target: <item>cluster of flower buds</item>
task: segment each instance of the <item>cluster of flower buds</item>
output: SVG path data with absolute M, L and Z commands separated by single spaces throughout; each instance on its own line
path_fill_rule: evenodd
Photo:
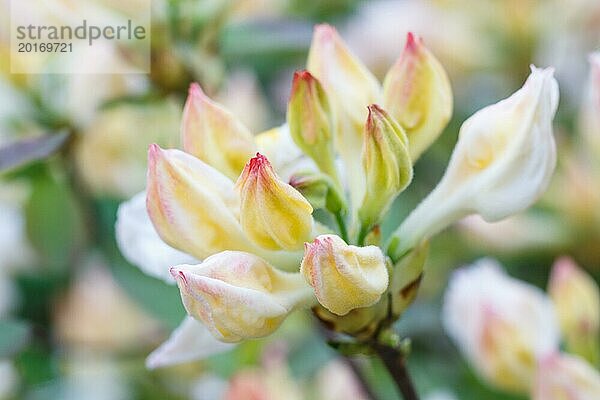
M 221 341 L 232 342 L 269 335 L 280 325 L 287 315 L 298 308 L 311 307 L 330 329 L 366 339 L 399 316 L 416 296 L 427 255 L 427 239 L 464 215 L 476 213 L 489 220 L 498 220 L 530 206 L 544 190 L 555 165 L 555 148 L 551 125 L 558 101 L 557 85 L 551 71 L 534 68 L 524 87 L 507 99 L 481 110 L 464 123 L 448 168 L 440 184 L 394 232 L 388 245 L 382 245 L 378 227 L 393 201 L 413 180 L 413 162 L 443 131 L 452 113 L 452 93 L 445 71 L 421 40 L 410 34 L 400 57 L 381 85 L 346 46 L 333 27 L 322 25 L 316 27 L 306 71 L 295 73 L 285 125 L 253 136 L 235 116 L 203 94 L 198 85 L 193 84 L 185 107 L 181 132 L 184 151 L 150 146 L 147 191 L 121 207 L 116 233 L 124 254 L 144 270 L 178 284 L 187 313 Z M 185 358 L 182 344 L 201 329 L 187 321 L 150 359 L 153 367 Z M 155 260 L 165 260 L 171 254 L 173 262 L 162 265 Z M 315 217 L 329 213 L 332 218 Z
M 534 400 L 556 400 L 565 398 L 582 399 L 593 399 L 600 391 L 600 374 L 594 367 L 598 361 L 598 342 L 600 311 L 599 290 L 591 278 L 570 259 L 559 259 L 554 266 L 550 279 L 549 287 L 550 297 L 536 287 L 507 276 L 498 263 L 489 259 L 483 259 L 471 266 L 455 272 L 445 296 L 443 312 L 443 319 L 446 330 L 465 356 L 484 379 L 496 387 L 517 393 L 530 393 Z M 572 351 L 578 355 L 560 353 L 559 346 L 562 335 L 568 351 Z

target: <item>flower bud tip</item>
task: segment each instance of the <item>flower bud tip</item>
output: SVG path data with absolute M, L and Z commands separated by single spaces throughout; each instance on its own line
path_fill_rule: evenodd
M 417 51 L 417 47 L 421 39 L 415 36 L 412 32 L 408 32 L 407 34 L 407 38 L 405 48 L 406 51 L 411 52 L 415 52 Z
M 190 97 L 200 97 L 204 96 L 204 92 L 202 90 L 200 85 L 196 82 L 192 82 L 189 87 L 188 92 L 188 93 Z
M 336 31 L 334 27 L 328 24 L 319 24 L 315 26 L 314 32 L 315 36 L 317 36 L 322 40 L 331 40 L 334 36 L 336 33 Z
M 249 160 L 248 165 L 249 172 L 256 172 L 266 166 L 270 166 L 270 163 L 266 157 L 258 152 L 257 152 L 255 157 L 253 157 Z
M 149 145 L 148 152 L 148 159 L 152 161 L 157 159 L 162 151 L 162 150 L 158 144 L 154 143 L 153 143 Z
M 171 267 L 169 270 L 169 272 L 174 279 L 176 280 L 180 279 L 182 281 L 187 285 L 187 279 L 185 275 L 182 270 L 177 268 L 178 267 Z
M 304 81 L 308 84 L 308 90 L 311 90 L 311 86 L 315 80 L 314 76 L 310 72 L 306 70 L 299 70 L 294 72 L 294 74 L 290 99 L 293 98 L 295 93 L 296 93 L 301 82 Z

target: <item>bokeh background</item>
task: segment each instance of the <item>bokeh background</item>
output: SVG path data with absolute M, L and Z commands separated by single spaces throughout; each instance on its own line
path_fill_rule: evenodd
M 523 83 L 531 64 L 555 67 L 562 94 L 555 127 L 560 162 L 550 188 L 534 208 L 493 226 L 469 217 L 433 240 L 425 278 L 417 301 L 398 324 L 399 332 L 413 338 L 409 367 L 420 392 L 428 399 L 520 399 L 489 388 L 477 378 L 445 335 L 440 324 L 440 304 L 450 271 L 483 256 L 498 258 L 511 274 L 545 289 L 551 264 L 558 256 L 568 254 L 598 280 L 600 272 L 600 132 L 587 132 L 581 105 L 590 86 L 587 54 L 600 48 L 600 3 L 596 0 L 408 0 L 386 1 L 332 0 L 153 0 L 151 73 L 147 75 L 16 75 L 9 72 L 8 0 L 0 4 L 0 298 L 0 399 L 175 399 L 214 400 L 229 392 L 230 399 L 268 399 L 252 395 L 267 387 L 272 399 L 368 399 L 347 363 L 325 344 L 307 313 L 295 313 L 273 337 L 244 343 L 233 351 L 202 361 L 151 371 L 143 366 L 146 355 L 164 340 L 185 314 L 176 288 L 147 276 L 124 260 L 115 245 L 114 228 L 117 206 L 145 186 L 146 151 L 150 142 L 173 148 L 178 145 L 180 116 L 190 82 L 198 81 L 209 95 L 233 111 L 256 134 L 283 122 L 293 71 L 304 67 L 314 23 L 326 22 L 336 26 L 355 53 L 380 79 L 401 52 L 408 30 L 419 34 L 448 71 L 456 100 L 453 119 L 439 140 L 416 164 L 414 184 L 398 198 L 382 229 L 384 236 L 435 186 L 447 163 L 461 123 L 476 110 L 509 95 Z M 380 399 L 396 399 L 397 393 L 378 360 L 360 359 L 372 390 Z M 85 0 L 111 12 L 135 12 L 138 1 Z M 105 62 L 135 62 L 135 48 L 114 48 Z M 98 62 L 92 57 L 79 62 Z

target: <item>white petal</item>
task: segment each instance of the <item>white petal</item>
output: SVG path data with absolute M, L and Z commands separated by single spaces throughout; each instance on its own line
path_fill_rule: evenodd
M 168 340 L 150 354 L 146 360 L 146 368 L 153 369 L 198 360 L 217 354 L 231 350 L 235 345 L 218 341 L 202 323 L 187 315 L 182 323 L 173 332 Z
M 116 232 L 116 237 L 119 248 L 127 260 L 141 269 L 144 273 L 163 280 L 169 283 L 175 283 L 169 272 L 169 267 L 184 263 L 195 263 L 199 262 L 189 255 L 173 248 L 165 243 L 158 235 L 148 215 L 146 208 L 146 191 L 136 194 L 132 199 L 121 204 L 117 213 Z
M 283 125 L 261 133 L 255 136 L 259 151 L 266 156 L 281 179 L 287 182 L 294 173 L 300 170 L 311 170 L 318 171 L 317 167 L 313 161 L 302 153 L 302 152 L 294 142 L 290 134 L 288 124 Z

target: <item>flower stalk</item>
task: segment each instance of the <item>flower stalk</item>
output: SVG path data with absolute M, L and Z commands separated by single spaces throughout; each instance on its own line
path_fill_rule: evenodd
M 404 400 L 418 400 L 419 398 L 415 387 L 406 365 L 406 355 L 401 348 L 398 348 L 376 342 L 374 342 L 372 346 L 374 351 L 382 361 L 384 365 L 393 379 Z

